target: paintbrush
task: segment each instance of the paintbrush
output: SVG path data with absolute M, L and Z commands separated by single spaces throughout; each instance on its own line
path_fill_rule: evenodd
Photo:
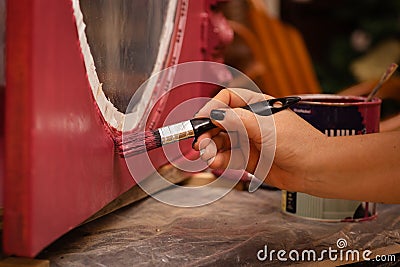
M 398 66 L 396 63 L 392 63 L 386 70 L 381 77 L 381 78 L 377 84 L 372 90 L 365 100 L 365 102 L 368 102 L 372 100 L 372 99 L 385 82 L 389 79 L 396 70 Z
M 202 134 L 216 127 L 209 118 L 196 118 L 163 127 L 153 131 L 148 131 L 137 133 L 124 134 L 124 137 L 116 144 L 118 148 L 119 152 L 122 157 L 128 157 L 140 154 L 168 144 L 173 143 L 193 137 L 195 140 Z M 258 115 L 264 116 L 268 116 L 283 110 L 300 101 L 301 97 L 286 97 L 280 98 L 271 99 L 255 103 L 240 108 L 248 110 Z

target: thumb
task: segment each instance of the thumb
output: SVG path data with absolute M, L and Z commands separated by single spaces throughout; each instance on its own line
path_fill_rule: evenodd
M 240 108 L 235 108 L 233 109 L 215 109 L 210 112 L 210 117 L 215 125 L 228 131 L 234 131 L 243 132 L 245 131 L 249 139 L 254 140 L 260 140 L 261 138 L 260 116 L 255 114 L 250 111 Z

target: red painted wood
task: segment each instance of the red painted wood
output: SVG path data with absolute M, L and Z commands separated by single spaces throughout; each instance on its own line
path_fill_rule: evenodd
M 3 207 L 3 200 L 4 196 L 3 192 L 4 184 L 4 174 L 5 176 L 4 163 L 5 159 L 4 152 L 5 147 L 4 146 L 4 129 L 5 109 L 5 87 L 1 85 L 0 86 L 0 207 Z
M 78 225 L 135 184 L 123 160 L 116 153 L 110 129 L 98 111 L 86 76 L 84 63 L 81 53 L 73 13 L 71 0 L 24 0 L 14 1 L 8 0 L 7 5 L 7 49 L 5 147 L 5 191 L 3 237 L 3 247 L 5 253 L 14 255 L 32 257 L 57 238 Z M 189 5 L 188 28 L 179 62 L 205 59 L 200 46 L 201 26 L 198 22 L 201 14 L 208 10 L 208 0 L 192 0 Z M 212 86 L 194 86 L 183 95 L 174 95 L 169 97 L 163 114 L 182 101 L 200 95 L 210 95 L 216 88 Z M 159 152 L 154 152 L 153 158 L 157 167 L 168 162 Z M 157 125 L 161 125 L 164 117 L 161 115 Z M 191 150 L 188 143 L 185 149 L 187 153 Z
M 33 256 L 51 241 L 78 224 L 134 184 L 127 175 L 113 179 L 114 151 L 113 142 L 95 108 L 86 75 L 77 37 L 70 1 L 29 1 L 7 1 L 7 73 L 6 162 L 4 228 L 4 249 L 6 253 L 22 256 Z

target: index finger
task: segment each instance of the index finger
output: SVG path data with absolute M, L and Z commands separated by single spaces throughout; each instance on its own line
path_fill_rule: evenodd
M 225 108 L 229 107 L 233 108 L 242 107 L 252 103 L 258 102 L 267 99 L 272 98 L 270 96 L 245 89 L 239 88 L 228 88 L 222 90 L 201 109 L 199 111 L 196 115 L 196 117 L 209 117 L 209 113 L 214 109 Z

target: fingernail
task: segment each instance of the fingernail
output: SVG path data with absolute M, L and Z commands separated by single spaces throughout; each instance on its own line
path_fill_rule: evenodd
M 195 137 L 193 142 L 192 143 L 192 148 L 194 149 L 197 142 L 197 137 Z
M 212 110 L 210 114 L 211 119 L 218 120 L 224 120 L 226 112 L 223 110 Z
M 200 156 L 201 156 L 205 153 L 205 149 L 201 149 L 200 152 Z

